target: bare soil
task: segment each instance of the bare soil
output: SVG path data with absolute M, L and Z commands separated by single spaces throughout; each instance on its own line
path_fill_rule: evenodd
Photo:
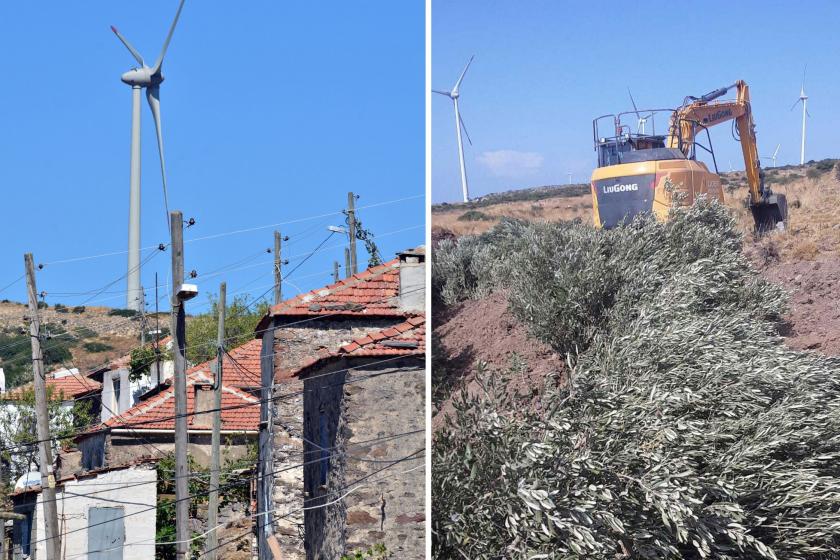
M 840 293 L 837 289 L 840 285 L 840 260 L 835 258 L 815 261 L 803 261 L 771 264 L 761 272 L 767 279 L 783 287 L 790 295 L 790 311 L 786 318 L 790 326 L 785 339 L 786 344 L 792 348 L 802 350 L 815 350 L 827 355 L 840 355 Z
M 508 311 L 507 294 L 503 292 L 496 292 L 481 300 L 466 301 L 447 310 L 445 314 L 437 317 L 434 325 L 436 362 L 450 373 L 450 378 L 445 380 L 456 393 L 464 386 L 473 395 L 481 390 L 475 379 L 476 366 L 481 363 L 488 371 L 503 371 L 521 365 L 508 388 L 538 400 L 547 375 L 564 371 L 564 361 L 547 345 L 528 336 L 526 328 Z M 452 412 L 451 399 L 447 399 L 435 413 L 433 428 L 439 427 L 445 415 Z

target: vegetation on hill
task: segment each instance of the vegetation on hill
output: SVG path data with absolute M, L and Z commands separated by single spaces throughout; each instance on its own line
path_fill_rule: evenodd
M 483 236 L 442 241 L 433 254 L 433 296 L 436 302 L 451 303 L 501 288 L 508 290 L 511 309 L 533 335 L 566 357 L 569 378 L 548 378 L 538 407 L 506 388 L 509 379 L 498 371 L 479 376 L 484 391 L 461 394 L 446 425 L 436 434 L 433 450 L 433 551 L 435 558 L 616 558 L 821 559 L 834 557 L 840 543 L 835 497 L 840 495 L 840 438 L 840 385 L 840 360 L 786 349 L 777 333 L 786 302 L 783 292 L 757 275 L 742 251 L 742 234 L 729 210 L 702 200 L 690 208 L 677 210 L 667 225 L 643 217 L 624 227 L 602 232 L 581 224 L 505 221 Z

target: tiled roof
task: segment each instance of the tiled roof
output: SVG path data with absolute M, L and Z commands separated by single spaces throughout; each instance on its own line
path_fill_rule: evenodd
M 244 344 L 229 351 L 223 361 L 223 385 L 239 388 L 261 387 L 261 370 L 260 357 L 262 346 L 262 339 L 253 339 Z M 191 371 L 201 371 L 209 377 L 213 376 L 213 366 L 215 359 L 189 369 Z
M 399 259 L 395 259 L 381 265 L 375 266 L 325 287 L 302 294 L 273 306 L 270 312 L 270 316 L 301 316 L 324 315 L 363 316 L 399 316 L 405 314 L 399 307 Z
M 323 362 L 344 357 L 380 357 L 387 358 L 397 356 L 420 356 L 425 355 L 425 337 L 426 333 L 425 316 L 421 315 L 408 318 L 405 322 L 354 340 L 334 352 L 323 352 L 305 362 L 292 375 L 297 377 L 307 373 L 310 369 Z
M 80 374 L 75 370 L 71 373 L 56 378 L 56 374 L 65 370 L 59 370 L 59 372 L 52 372 L 46 375 L 46 383 L 48 391 L 52 390 L 54 395 L 63 395 L 64 400 L 71 400 L 89 393 L 95 392 L 101 390 L 101 384 L 95 380 L 89 379 Z M 19 399 L 23 392 L 34 388 L 31 382 L 14 389 L 2 395 L 4 399 L 13 400 Z
M 151 430 L 174 431 L 175 404 L 174 389 L 171 385 L 151 398 L 132 407 L 117 417 L 107 420 L 103 425 L 114 429 L 131 428 L 142 430 Z M 234 387 L 222 384 L 222 430 L 246 432 L 257 432 L 259 425 L 260 408 L 258 399 Z M 187 375 L 187 410 L 189 414 L 188 425 L 190 430 L 206 430 L 211 427 L 212 417 L 211 413 L 194 415 L 196 384 L 201 385 L 213 384 L 212 375 L 202 369 L 207 363 L 191 368 Z

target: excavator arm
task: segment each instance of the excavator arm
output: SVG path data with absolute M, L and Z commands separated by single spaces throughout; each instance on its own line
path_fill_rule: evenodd
M 787 220 L 787 207 L 784 195 L 775 195 L 764 183 L 764 174 L 761 168 L 749 95 L 749 87 L 744 81 L 740 80 L 730 86 L 717 89 L 698 98 L 688 98 L 688 102 L 672 113 L 666 145 L 671 148 L 678 148 L 688 158 L 693 151 L 696 136 L 699 132 L 725 122 L 735 120 L 740 139 L 750 196 L 749 203 L 755 222 L 757 231 L 766 231 Z M 736 100 L 716 102 L 714 100 L 725 95 L 732 88 L 736 89 Z

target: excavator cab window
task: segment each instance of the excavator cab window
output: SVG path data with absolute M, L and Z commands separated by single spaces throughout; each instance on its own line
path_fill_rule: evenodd
M 593 125 L 595 140 L 595 145 L 598 158 L 598 167 L 602 167 L 634 162 L 643 161 L 677 159 L 685 159 L 684 155 L 678 150 L 665 148 L 665 135 L 648 134 L 639 126 L 635 132 L 630 125 L 622 123 L 622 118 L 630 115 L 635 119 L 637 114 L 623 113 L 617 115 L 605 115 L 594 120 Z M 610 130 L 611 136 L 599 136 L 599 122 L 603 120 L 601 128 Z M 648 118 L 656 112 L 652 111 Z

